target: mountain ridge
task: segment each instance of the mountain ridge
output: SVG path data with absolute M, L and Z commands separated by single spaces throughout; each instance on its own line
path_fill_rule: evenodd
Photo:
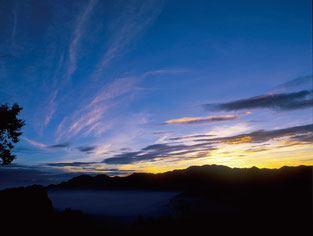
M 312 176 L 312 166 L 306 166 L 302 165 L 296 166 L 285 166 L 275 169 L 251 167 L 252 168 L 233 168 L 221 165 L 205 165 L 201 166 L 191 166 L 185 169 L 178 169 L 161 173 L 154 174 L 152 173 L 134 173 L 124 177 L 113 177 L 103 174 L 92 176 L 84 174 L 73 178 L 59 184 L 46 186 L 49 189 L 120 189 L 136 189 L 179 190 L 184 190 L 194 188 L 193 184 L 214 186 L 218 185 L 223 186 L 233 184 L 237 186 L 246 185 L 262 184 L 271 183 L 271 184 L 289 182 L 296 178 L 305 178 L 307 180 L 310 175 Z

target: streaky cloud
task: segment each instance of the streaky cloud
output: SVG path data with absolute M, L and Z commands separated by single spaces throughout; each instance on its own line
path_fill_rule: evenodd
M 62 143 L 58 143 L 53 145 L 48 145 L 38 142 L 35 141 L 25 137 L 23 137 L 23 139 L 33 146 L 41 148 L 62 148 L 69 147 L 70 145 L 70 143 L 66 142 Z
M 219 122 L 227 121 L 231 121 L 241 117 L 244 115 L 248 114 L 250 113 L 241 113 L 243 114 L 227 115 L 208 116 L 204 117 L 187 117 L 169 120 L 164 123 L 164 125 L 175 124 L 187 125 L 200 124 L 205 124 Z
M 97 67 L 98 67 L 97 72 L 102 71 L 105 66 L 122 53 L 122 52 L 143 30 L 149 26 L 160 13 L 162 8 L 162 1 L 148 0 L 143 1 L 133 1 L 123 2 L 123 8 L 120 15 L 116 18 L 114 23 L 110 27 L 112 30 L 112 35 L 107 51 L 103 55 Z
M 92 133 L 96 134 L 100 134 L 109 128 L 109 125 L 106 123 L 101 121 L 106 112 L 113 106 L 113 101 L 121 96 L 131 92 L 135 84 L 135 80 L 131 77 L 125 77 L 114 80 L 115 81 L 102 87 L 91 99 L 86 105 L 78 109 L 71 115 L 63 119 L 57 128 L 58 140 L 64 137 L 70 137 L 74 136 L 80 132 L 84 130 L 86 136 Z
M 103 163 L 110 164 L 118 164 L 116 165 L 125 164 L 131 164 L 141 162 L 154 162 L 162 160 L 169 161 L 186 160 L 191 159 L 195 159 L 209 155 L 209 152 L 216 149 L 206 143 L 202 144 L 186 145 L 185 144 L 177 145 L 170 145 L 165 143 L 163 144 L 155 144 L 147 146 L 136 152 L 128 152 L 119 154 L 107 159 L 103 160 Z M 198 155 L 202 152 L 202 155 Z
M 305 142 L 309 143 L 313 141 L 313 124 L 307 124 L 309 125 L 298 126 L 280 129 L 274 130 L 259 130 L 248 133 L 232 136 L 216 138 L 206 139 L 199 139 L 193 140 L 198 142 L 219 143 L 228 143 L 232 144 L 241 142 L 262 143 L 277 138 L 289 137 L 295 141 L 299 143 Z
M 53 145 L 48 146 L 48 148 L 63 148 L 70 147 L 70 143 L 66 142 L 62 143 L 61 143 Z
M 91 153 L 98 147 L 96 145 L 93 145 L 89 146 L 81 146 L 76 148 L 81 152 L 87 153 Z
M 60 163 L 45 163 L 44 165 L 52 167 L 76 167 L 85 166 L 97 164 L 99 162 L 64 162 Z
M 103 117 L 107 114 L 111 108 L 115 107 L 118 103 L 117 99 L 122 97 L 133 93 L 139 81 L 141 81 L 147 77 L 146 74 L 150 72 L 153 73 L 155 71 L 150 71 L 138 76 L 130 76 L 117 78 L 113 82 L 105 84 L 99 88 L 86 104 L 76 109 L 71 115 L 64 117 L 62 121 L 58 125 L 56 133 L 57 133 L 57 141 L 64 137 L 69 138 L 74 136 L 80 133 L 84 136 L 92 135 L 95 136 L 99 136 L 107 130 L 111 128 L 111 124 L 107 120 L 103 122 Z M 164 73 L 163 74 L 169 73 L 172 71 L 168 69 L 166 70 L 160 70 L 158 74 Z
M 307 90 L 291 93 L 270 94 L 238 100 L 226 103 L 210 104 L 206 104 L 202 106 L 207 110 L 212 111 L 234 111 L 250 109 L 270 109 L 280 111 L 291 111 L 300 109 L 304 109 L 308 108 L 313 107 L 312 91 Z
M 310 83 L 311 82 L 312 84 L 312 79 L 313 79 L 312 75 L 307 75 L 305 76 L 301 76 L 291 80 L 285 83 L 283 83 L 275 87 L 277 89 L 288 89 L 300 86 L 301 85 L 306 85 Z
M 50 96 L 47 106 L 47 113 L 45 117 L 44 123 L 44 127 L 46 127 L 50 122 L 53 116 L 56 111 L 56 98 L 58 94 L 59 90 L 60 89 L 57 89 L 53 91 Z
M 154 135 L 165 135 L 170 134 L 176 132 L 174 131 L 158 131 L 151 133 Z
M 188 135 L 180 137 L 173 137 L 168 139 L 174 141 L 187 139 L 200 138 L 206 138 L 214 136 L 215 135 L 205 134 L 199 134 L 195 135 Z
M 274 130 L 258 130 L 248 133 L 232 136 L 215 138 L 201 139 L 196 139 L 192 140 L 195 144 L 188 145 L 182 144 L 171 145 L 167 143 L 155 144 L 149 145 L 138 151 L 124 152 L 113 156 L 103 160 L 103 163 L 116 165 L 131 164 L 142 162 L 148 162 L 167 161 L 171 162 L 179 160 L 185 160 L 196 159 L 211 156 L 211 152 L 219 149 L 220 144 L 229 145 L 235 145 L 247 143 L 257 144 L 256 145 L 247 149 L 246 151 L 254 152 L 266 151 L 265 142 L 276 139 L 288 139 L 292 142 L 279 147 L 285 147 L 288 145 L 309 144 L 313 144 L 313 124 L 307 124 L 309 125 L 298 126 Z M 198 135 L 194 135 L 195 139 Z
M 54 150 L 59 149 L 63 149 L 69 147 L 70 147 L 71 144 L 69 142 L 59 143 L 52 145 L 47 145 L 30 139 L 25 137 L 22 138 L 26 141 L 35 148 L 21 147 L 17 147 L 16 150 L 18 152 L 27 152 L 45 154 L 49 154 L 54 148 Z
M 77 59 L 77 49 L 79 42 L 81 39 L 85 30 L 88 19 L 90 16 L 97 2 L 97 0 L 90 0 L 87 6 L 84 10 L 81 15 L 78 16 L 77 24 L 76 25 L 73 33 L 73 37 L 70 43 L 69 48 L 69 63 L 67 79 L 70 78 L 75 71 L 77 67 L 76 63 Z
M 99 0 L 89 0 L 83 7 L 82 11 L 77 16 L 76 21 L 73 26 L 73 32 L 71 32 L 72 35 L 70 40 L 67 53 L 68 55 L 67 62 L 65 57 L 65 53 L 63 53 L 58 61 L 58 65 L 55 71 L 55 74 L 52 83 L 53 88 L 54 86 L 54 91 L 51 92 L 48 103 L 46 106 L 46 113 L 44 122 L 43 127 L 44 128 L 49 124 L 57 109 L 56 97 L 60 96 L 59 91 L 64 88 L 65 84 L 72 78 L 72 76 L 77 69 L 77 62 L 79 58 L 79 52 L 80 42 L 83 37 L 86 30 L 89 19 L 93 12 L 98 1 Z M 66 71 L 65 76 L 61 81 L 59 78 L 61 69 L 64 65 L 65 63 L 67 68 Z
M 44 144 L 33 140 L 25 137 L 22 137 L 23 139 L 33 146 L 41 148 L 45 148 L 48 146 Z

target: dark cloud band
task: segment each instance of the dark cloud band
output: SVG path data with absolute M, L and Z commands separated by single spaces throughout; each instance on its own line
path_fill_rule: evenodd
M 313 81 L 311 80 L 313 79 L 312 75 L 309 75 L 305 76 L 301 76 L 287 82 L 279 85 L 275 88 L 280 89 L 287 89 L 296 87 L 302 85 L 306 85 Z
M 153 162 L 159 160 L 165 160 L 170 161 L 180 159 L 178 160 L 185 159 L 192 159 L 199 158 L 199 152 L 205 152 L 206 157 L 210 152 L 216 149 L 207 144 L 184 145 L 184 144 L 179 145 L 159 144 L 153 144 L 155 145 L 150 145 L 144 148 L 137 152 L 131 152 L 119 154 L 112 157 L 104 160 L 103 162 L 107 164 L 130 164 L 145 161 L 149 162 Z
M 65 148 L 70 146 L 70 143 L 66 143 L 68 142 L 64 143 L 61 143 L 49 146 L 47 147 L 50 148 Z
M 85 153 L 91 153 L 98 147 L 96 145 L 93 145 L 89 146 L 83 146 L 77 147 L 78 150 Z
M 288 111 L 313 107 L 312 91 L 304 90 L 299 92 L 289 93 L 271 94 L 243 99 L 230 102 L 226 103 L 212 104 L 207 104 L 203 105 L 206 110 L 215 111 L 235 111 L 249 109 L 253 109 L 264 108 L 276 110 Z
M 259 130 L 244 134 L 233 136 L 217 138 L 205 139 L 198 139 L 193 141 L 197 141 L 199 142 L 218 143 L 234 143 L 243 139 L 247 137 L 249 137 L 249 142 L 258 143 L 262 143 L 270 140 L 276 138 L 290 137 L 292 139 L 297 142 L 312 142 L 313 134 L 313 123 L 308 125 L 291 127 L 282 129 L 274 130 Z

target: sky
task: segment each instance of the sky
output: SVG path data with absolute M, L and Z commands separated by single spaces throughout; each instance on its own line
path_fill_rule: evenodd
M 0 16 L 0 103 L 17 103 L 24 108 L 19 117 L 26 121 L 21 138 L 13 152 L 17 157 L 11 165 L 0 168 L 0 175 L 11 176 L 13 182 L 58 180 L 80 173 L 118 175 L 127 175 L 134 172 L 150 172 L 155 173 L 197 165 L 214 164 L 239 167 L 279 168 L 283 166 L 312 165 L 313 138 L 312 111 L 312 4 L 311 0 L 239 1 L 135 0 L 124 1 L 80 0 L 65 1 L 57 0 L 1 1 Z

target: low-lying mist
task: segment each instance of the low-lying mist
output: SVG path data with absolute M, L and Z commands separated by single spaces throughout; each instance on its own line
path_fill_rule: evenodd
M 48 194 L 55 209 L 61 211 L 67 208 L 70 208 L 74 210 L 79 210 L 89 215 L 96 216 L 130 217 L 130 218 L 141 216 L 150 217 L 159 216 L 164 214 L 171 213 L 170 202 L 179 192 L 143 191 L 145 190 L 94 190 L 96 191 L 88 190 L 49 190 Z

